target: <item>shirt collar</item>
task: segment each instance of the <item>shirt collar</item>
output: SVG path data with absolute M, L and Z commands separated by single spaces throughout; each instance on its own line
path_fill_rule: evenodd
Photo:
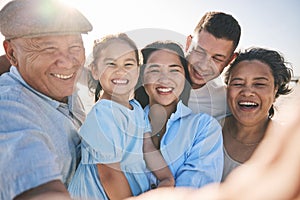
M 18 81 L 25 87 L 34 93 L 39 96 L 46 101 L 51 105 L 56 108 L 57 108 L 62 104 L 66 104 L 61 102 L 60 102 L 53 99 L 41 93 L 34 89 L 26 83 L 24 79 L 21 76 L 19 72 L 15 66 L 11 66 L 10 71 L 11 76 Z M 68 101 L 69 103 L 72 98 L 70 97 L 68 97 Z
M 177 105 L 177 108 L 175 113 L 172 113 L 169 120 L 174 121 L 178 119 L 182 118 L 191 114 L 192 112 L 192 110 L 182 103 L 182 100 L 180 100 Z M 145 114 L 148 115 L 149 113 L 149 107 L 150 109 L 149 105 L 147 105 L 144 110 L 145 110 Z

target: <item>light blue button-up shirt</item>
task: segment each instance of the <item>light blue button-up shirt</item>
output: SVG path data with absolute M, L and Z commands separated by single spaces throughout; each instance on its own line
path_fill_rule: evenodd
M 11 199 L 22 192 L 53 180 L 60 180 L 67 186 L 74 173 L 80 157 L 80 140 L 77 134 L 77 130 L 81 125 L 85 117 L 82 104 L 77 95 L 70 96 L 67 104 L 62 103 L 52 99 L 36 91 L 27 84 L 22 78 L 16 68 L 12 66 L 10 72 L 1 75 L 0 80 L 0 179 L 0 199 Z
M 109 199 L 99 178 L 99 174 L 97 168 L 97 164 L 103 164 L 120 163 L 120 168 L 126 178 L 134 196 L 138 195 L 150 189 L 150 186 L 147 174 L 146 164 L 143 158 L 143 149 L 142 151 L 144 132 L 151 132 L 149 121 L 144 120 L 144 112 L 140 104 L 135 99 L 129 102 L 133 108 L 132 110 L 122 105 L 110 100 L 102 99 L 96 103 L 87 116 L 86 120 L 80 129 L 79 133 L 82 138 L 82 159 L 70 184 L 68 189 L 73 199 L 99 199 L 97 200 Z
M 177 106 L 176 112 L 172 114 L 166 125 L 166 131 L 160 142 L 160 150 L 170 169 L 175 179 L 175 186 L 184 186 L 197 188 L 213 182 L 220 182 L 221 180 L 223 169 L 223 144 L 221 127 L 217 120 L 209 115 L 202 113 L 194 114 L 191 109 L 187 107 L 180 101 Z M 148 105 L 145 109 L 146 116 L 150 111 Z M 152 175 L 151 179 L 155 179 Z

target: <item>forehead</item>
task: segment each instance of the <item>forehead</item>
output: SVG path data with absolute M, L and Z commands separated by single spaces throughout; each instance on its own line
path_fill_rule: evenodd
M 170 50 L 165 49 L 161 49 L 161 50 L 154 51 L 149 57 L 147 61 L 147 63 L 167 64 L 176 64 L 181 65 L 180 57 L 177 53 Z
M 83 43 L 82 39 L 81 34 L 74 34 L 70 35 L 62 35 L 50 36 L 46 36 L 30 38 L 20 38 L 14 39 L 17 41 L 24 42 L 27 44 L 38 44 L 42 45 L 53 44 L 57 44 L 76 43 Z
M 217 38 L 210 33 L 204 30 L 201 30 L 198 34 L 193 41 L 195 47 L 203 49 L 212 55 L 223 55 L 226 57 L 228 57 L 233 53 L 234 49 L 233 41 L 221 38 Z
M 102 54 L 103 58 L 108 57 L 113 59 L 117 59 L 124 56 L 135 56 L 135 54 L 134 50 L 130 45 L 125 42 L 121 41 L 114 41 L 110 43 L 109 42 L 109 46 L 108 44 L 101 52 L 101 56 Z
M 246 77 L 259 77 L 257 76 L 266 77 L 273 77 L 273 75 L 270 66 L 258 60 L 244 60 L 237 64 L 233 69 L 231 73 L 231 77 L 245 76 Z

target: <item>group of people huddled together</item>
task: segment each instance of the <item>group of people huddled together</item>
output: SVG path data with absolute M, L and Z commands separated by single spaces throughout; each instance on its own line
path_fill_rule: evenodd
M 6 55 L 2 57 L 0 83 L 0 199 L 202 199 L 300 199 L 300 149 L 296 141 L 300 141 L 299 110 L 296 106 L 290 111 L 291 121 L 285 125 L 271 118 L 275 115 L 274 103 L 279 96 L 294 92 L 289 84 L 293 75 L 291 66 L 280 52 L 266 48 L 254 47 L 241 51 L 236 51 L 241 35 L 241 27 L 232 15 L 221 12 L 207 12 L 198 23 L 192 35 L 188 36 L 185 47 L 175 41 L 154 41 L 140 50 L 133 39 L 124 32 L 108 35 L 96 40 L 92 52 L 92 61 L 88 67 L 90 91 L 94 92 L 94 105 L 87 114 L 75 87 L 85 63 L 85 50 L 81 35 L 92 31 L 92 25 L 79 11 L 56 0 L 12 0 L 0 10 L 0 31 L 5 38 L 3 44 Z

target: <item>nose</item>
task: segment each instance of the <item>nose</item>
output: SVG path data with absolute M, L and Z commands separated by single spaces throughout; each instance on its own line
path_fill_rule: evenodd
M 170 81 L 169 72 L 165 70 L 164 70 L 159 73 L 159 77 L 158 82 L 161 83 L 168 83 Z
M 60 52 L 60 53 L 57 59 L 56 64 L 58 66 L 64 68 L 69 68 L 67 69 L 73 68 L 74 65 L 81 65 L 81 64 L 78 60 L 74 55 L 67 51 L 63 52 Z
M 117 74 L 123 75 L 127 73 L 127 71 L 125 67 L 126 66 L 118 65 L 116 71 Z
M 217 67 L 216 66 L 212 59 L 209 55 L 205 55 L 207 56 L 202 56 L 202 57 L 197 59 L 197 60 L 194 64 L 195 69 L 204 71 L 209 69 L 213 69 Z
M 243 87 L 243 88 L 241 92 L 244 96 L 254 96 L 255 92 L 255 90 L 250 86 L 247 86 Z

